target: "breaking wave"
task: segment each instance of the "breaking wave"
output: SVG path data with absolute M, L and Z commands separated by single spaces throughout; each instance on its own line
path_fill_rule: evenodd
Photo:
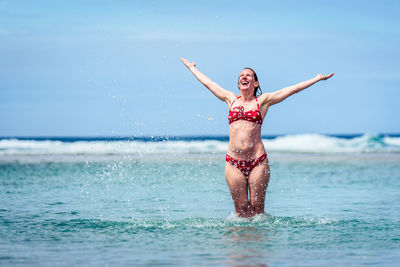
M 164 140 L 160 141 L 126 140 L 115 140 L 111 141 L 103 140 L 92 140 L 88 139 L 72 141 L 52 140 L 38 140 L 34 138 L 30 140 L 14 138 L 14 139 L 5 138 L 0 140 L 0 156 L 71 155 L 125 155 L 135 154 L 139 155 L 152 154 L 174 154 L 225 153 L 228 145 L 226 138 L 221 140 L 208 138 L 203 140 Z M 312 153 L 400 153 L 400 137 L 396 137 L 373 135 L 365 134 L 365 135 L 348 138 L 339 137 L 316 134 L 302 134 L 300 135 L 291 135 L 279 136 L 272 138 L 265 138 L 263 141 L 268 152 Z

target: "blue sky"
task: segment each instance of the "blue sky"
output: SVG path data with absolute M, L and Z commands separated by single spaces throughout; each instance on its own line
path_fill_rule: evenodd
M 203 87 L 178 60 L 182 56 L 195 61 L 199 69 L 228 90 L 236 90 L 237 77 L 242 68 L 248 66 L 256 70 L 264 92 L 272 91 L 311 78 L 317 74 L 335 72 L 334 78 L 317 84 L 271 108 L 264 122 L 262 134 L 332 133 L 400 133 L 400 127 L 400 50 L 400 1 L 144 1 L 0 1 L 0 136 L 51 136 L 224 135 L 228 134 L 227 107 Z

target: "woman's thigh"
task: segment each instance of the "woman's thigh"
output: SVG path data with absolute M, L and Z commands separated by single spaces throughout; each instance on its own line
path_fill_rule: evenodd
M 248 178 L 248 182 L 250 195 L 250 202 L 254 209 L 254 213 L 264 213 L 264 205 L 266 192 L 268 185 L 270 177 L 270 171 L 268 163 L 268 159 L 265 159 L 261 164 L 255 167 L 251 172 Z
M 248 183 L 247 179 L 242 172 L 230 163 L 226 163 L 225 172 L 226 180 L 230 190 L 235 207 L 236 212 L 242 215 L 248 216 L 250 212 L 250 204 L 248 198 Z

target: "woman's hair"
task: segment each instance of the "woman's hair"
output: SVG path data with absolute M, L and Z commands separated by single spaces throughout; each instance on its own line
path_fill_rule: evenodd
M 256 87 L 255 86 L 254 95 L 255 96 L 260 96 L 262 94 L 262 90 L 261 90 L 260 86 Z M 258 81 L 258 78 L 256 73 L 252 68 L 246 67 L 242 70 L 247 69 L 248 69 L 252 71 L 254 76 L 255 81 Z

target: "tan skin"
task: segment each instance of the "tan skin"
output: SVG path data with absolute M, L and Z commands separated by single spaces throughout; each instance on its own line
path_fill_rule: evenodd
M 236 167 L 230 163 L 226 163 L 225 168 L 225 177 L 231 193 L 237 216 L 242 217 L 249 217 L 264 213 L 264 209 L 265 197 L 270 177 L 270 171 L 268 163 L 268 158 L 267 158 L 253 169 L 247 177 Z M 253 71 L 249 69 L 242 70 L 239 76 L 238 85 L 241 97 L 238 100 L 238 95 L 231 91 L 226 90 L 198 70 L 195 63 L 182 58 L 180 59 L 183 63 L 202 84 L 206 87 L 218 98 L 226 103 L 229 109 L 238 106 L 243 106 L 245 111 L 257 109 L 256 97 L 254 95 L 254 90 L 260 84 L 255 79 Z M 244 120 L 239 120 L 230 124 L 229 131 L 229 141 L 227 154 L 238 160 L 250 160 L 255 159 L 266 153 L 261 138 L 261 125 Z M 281 102 L 290 96 L 322 80 L 327 80 L 335 74 L 326 75 L 318 74 L 313 78 L 274 92 L 265 93 L 258 97 L 258 101 L 262 118 L 265 118 L 269 107 Z

